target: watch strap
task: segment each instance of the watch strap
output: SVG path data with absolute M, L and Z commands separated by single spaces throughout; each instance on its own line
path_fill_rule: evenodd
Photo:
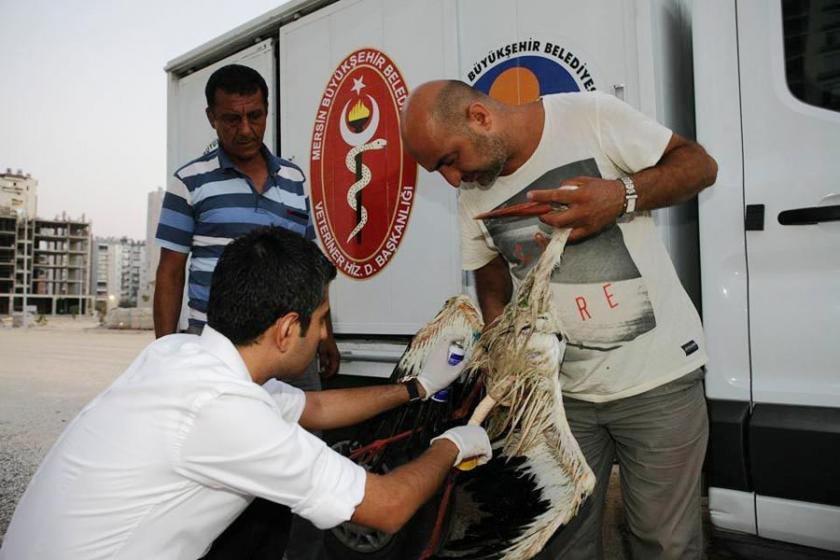
M 416 380 L 412 379 L 404 383 L 405 388 L 406 387 L 409 397 L 409 402 L 413 402 L 421 400 L 420 394 L 418 389 Z
M 635 212 L 638 195 L 633 181 L 628 175 L 623 177 L 619 177 L 620 182 L 623 184 L 625 191 L 625 199 L 624 208 L 622 212 L 622 216 L 631 215 Z

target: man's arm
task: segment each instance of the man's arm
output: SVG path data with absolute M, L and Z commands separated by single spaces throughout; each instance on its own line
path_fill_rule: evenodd
M 631 175 L 638 195 L 636 210 L 650 210 L 674 205 L 688 200 L 716 181 L 717 165 L 701 146 L 674 133 L 657 164 Z M 541 217 L 542 222 L 557 228 L 572 227 L 570 241 L 590 236 L 613 224 L 624 210 L 625 189 L 620 181 L 588 177 L 576 177 L 562 182 L 561 188 L 530 191 L 528 195 L 529 200 L 568 206 L 568 209 L 549 213 Z M 576 189 L 563 188 L 576 185 Z
M 156 338 L 177 332 L 178 323 L 182 306 L 182 302 L 187 254 L 164 248 L 161 248 L 160 259 L 156 274 L 153 310 L 155 333 Z
M 497 256 L 487 264 L 478 269 L 474 273 L 479 304 L 486 327 L 490 325 L 502 312 L 512 296 L 512 283 L 508 266 L 506 262 L 501 256 Z
M 388 385 L 306 392 L 306 401 L 303 412 L 298 423 L 307 430 L 325 430 L 354 425 L 385 411 L 407 403 L 409 399 L 407 388 L 402 384 L 390 384 Z M 418 383 L 417 385 L 421 398 L 426 398 L 425 389 Z
M 459 453 L 458 447 L 449 440 L 439 440 L 434 442 L 428 450 L 417 459 L 400 467 L 385 475 L 367 474 L 364 498 L 356 508 L 350 521 L 392 534 L 399 530 L 436 491 L 441 485 Z
M 310 430 L 321 429 L 329 429 L 353 425 L 400 405 L 409 402 L 409 393 L 405 384 L 388 384 L 388 385 L 310 392 L 306 392 L 304 407 L 298 422 L 303 427 Z M 449 364 L 448 353 L 452 339 L 440 338 L 429 351 L 415 382 L 419 396 L 423 399 L 448 386 L 457 379 L 468 362 L 466 359 L 455 365 Z

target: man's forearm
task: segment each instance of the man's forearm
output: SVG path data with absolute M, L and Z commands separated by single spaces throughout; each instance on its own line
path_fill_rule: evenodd
M 512 296 L 512 283 L 507 262 L 499 255 L 489 263 L 474 272 L 478 300 L 486 329 L 502 312 Z
M 714 183 L 717 173 L 717 165 L 714 159 L 710 157 L 700 145 L 678 138 L 678 145 L 667 151 L 656 166 L 640 171 L 632 176 L 638 195 L 636 209 L 641 210 L 649 210 L 671 206 L 689 200 L 705 188 Z
M 356 523 L 375 528 L 390 533 L 396 532 L 412 517 L 419 507 L 431 498 L 443 482 L 458 454 L 458 449 L 451 441 L 439 440 L 417 459 L 396 469 L 385 475 L 368 474 L 364 500 L 357 508 L 351 520 Z
M 180 278 L 159 274 L 156 279 L 153 312 L 156 338 L 175 333 L 177 329 L 182 304 L 184 275 L 182 272 Z
M 353 425 L 372 417 L 380 413 L 409 402 L 409 396 L 406 387 L 401 384 L 389 384 L 389 385 L 329 390 L 317 392 L 307 392 L 305 409 L 298 423 L 305 428 L 311 430 L 317 429 L 324 430 Z M 421 396 L 425 396 L 422 386 L 416 383 Z

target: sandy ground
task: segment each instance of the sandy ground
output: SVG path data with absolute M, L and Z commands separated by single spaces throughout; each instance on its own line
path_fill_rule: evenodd
M 41 460 L 69 421 L 73 419 L 81 408 L 116 378 L 142 349 L 154 339 L 150 331 L 116 331 L 99 328 L 90 319 L 51 319 L 47 325 L 22 329 L 0 328 L 0 544 L 16 505 Z M 626 552 L 627 527 L 624 522 L 616 469 L 612 476 L 605 516 L 605 552 L 608 559 L 622 560 L 629 557 Z M 710 552 L 709 559 L 732 558 L 728 555 L 719 556 Z

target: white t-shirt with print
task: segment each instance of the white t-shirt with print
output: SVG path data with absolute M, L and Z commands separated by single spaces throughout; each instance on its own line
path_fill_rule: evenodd
M 554 302 L 569 341 L 560 372 L 565 396 L 593 402 L 603 402 L 638 394 L 667 383 L 702 366 L 706 361 L 705 343 L 698 313 L 681 285 L 649 212 L 639 212 L 633 217 L 580 242 L 568 245 L 552 280 Z M 565 180 L 580 176 L 615 179 L 657 164 L 672 135 L 671 131 L 610 95 L 593 92 L 559 94 L 544 97 L 545 123 L 539 145 L 528 161 L 512 174 L 500 177 L 489 187 L 464 183 L 459 190 L 463 269 L 476 271 L 500 254 L 507 260 L 515 288 L 538 259 L 551 228 L 534 217 L 475 220 L 476 214 L 526 201 L 527 191 L 557 187 Z

